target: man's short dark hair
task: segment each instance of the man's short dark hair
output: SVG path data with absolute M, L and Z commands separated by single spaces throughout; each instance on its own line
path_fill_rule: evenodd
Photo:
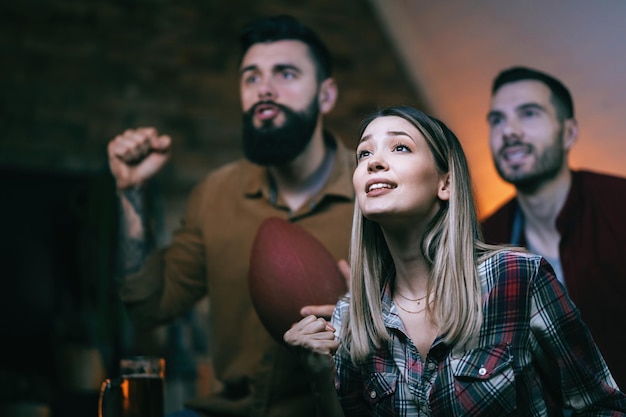
M 306 44 L 310 50 L 317 69 L 317 77 L 321 82 L 332 75 L 332 58 L 328 49 L 324 43 L 314 31 L 291 16 L 287 15 L 280 15 L 278 16 L 261 18 L 254 20 L 246 25 L 242 30 L 239 37 L 241 50 L 240 61 L 250 47 L 258 43 L 268 43 L 283 40 L 297 40 Z
M 518 81 L 529 80 L 535 80 L 543 83 L 549 88 L 552 94 L 552 100 L 554 105 L 561 120 L 569 119 L 574 117 L 574 110 L 573 101 L 570 93 L 566 86 L 560 81 L 554 77 L 548 74 L 538 70 L 526 67 L 516 66 L 501 71 L 494 80 L 492 86 L 492 95 L 494 95 L 503 85 Z

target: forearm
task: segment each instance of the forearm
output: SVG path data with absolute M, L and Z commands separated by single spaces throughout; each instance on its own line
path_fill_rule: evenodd
M 335 373 L 334 362 L 331 356 L 318 354 L 313 352 L 308 351 L 300 353 L 304 356 L 302 359 L 306 366 L 307 370 L 307 376 L 315 399 L 318 416 L 331 417 L 343 417 L 344 414 L 337 396 L 334 381 Z
M 154 244 L 150 236 L 146 210 L 145 197 L 145 193 L 143 187 L 134 187 L 118 191 L 120 214 L 118 242 L 118 272 L 122 277 L 140 270 L 145 262 L 146 258 L 153 248 Z

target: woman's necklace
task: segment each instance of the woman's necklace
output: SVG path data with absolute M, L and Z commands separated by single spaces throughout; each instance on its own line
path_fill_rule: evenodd
M 410 314 L 417 314 L 422 312 L 426 309 L 427 305 L 423 305 L 425 306 L 420 309 L 416 310 L 411 310 L 404 308 L 396 299 L 395 305 L 401 309 L 402 310 Z M 426 297 L 422 297 L 422 298 L 418 300 L 422 300 Z M 409 300 L 412 301 L 418 301 L 416 300 Z M 405 298 L 407 297 L 403 297 L 401 298 Z M 432 301 L 433 300 L 429 301 L 432 302 Z M 419 306 L 419 301 L 418 304 Z
M 402 310 L 410 314 L 416 314 L 420 313 L 425 310 L 426 306 L 425 306 L 420 309 L 415 311 L 406 309 L 400 305 L 400 304 L 396 302 L 396 306 L 397 306 Z
M 407 301 L 416 302 L 419 306 L 421 303 L 421 301 L 425 299 L 427 295 L 425 295 L 422 297 L 416 299 L 412 299 L 405 296 L 398 291 L 398 292 L 395 293 Z

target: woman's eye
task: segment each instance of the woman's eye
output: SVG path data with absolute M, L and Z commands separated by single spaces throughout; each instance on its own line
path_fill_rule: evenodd
M 366 150 L 362 150 L 357 152 L 357 160 L 359 160 L 370 155 L 370 152 Z
M 407 146 L 402 144 L 398 144 L 394 147 L 394 151 L 410 151 L 410 148 Z

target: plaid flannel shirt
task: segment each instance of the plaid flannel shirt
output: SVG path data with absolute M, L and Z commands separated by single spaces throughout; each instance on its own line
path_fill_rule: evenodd
M 483 297 L 483 323 L 477 340 L 468 348 L 450 347 L 437 337 L 424 362 L 407 335 L 387 287 L 383 294 L 383 315 L 385 324 L 391 336 L 391 342 L 374 352 L 359 367 L 353 364 L 345 347 L 341 345 L 335 357 L 337 392 L 346 416 L 510 416 L 543 416 L 562 415 L 562 408 L 572 408 L 575 415 L 602 416 L 626 416 L 626 396 L 619 390 L 578 311 L 556 278 L 550 265 L 538 255 L 506 251 L 491 257 L 479 265 Z M 342 318 L 349 308 L 345 298 L 338 303 L 332 320 L 335 328 L 340 329 Z

